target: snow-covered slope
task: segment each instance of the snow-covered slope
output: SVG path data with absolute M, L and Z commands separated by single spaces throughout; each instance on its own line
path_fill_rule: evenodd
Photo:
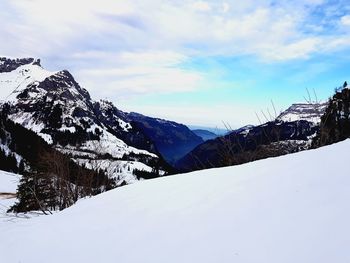
M 10 193 L 15 194 L 20 176 L 19 175 L 3 171 L 0 170 L 0 194 Z
M 6 172 L 0 170 L 0 217 L 1 219 L 5 218 L 5 215 L 8 209 L 15 203 L 16 199 L 16 190 L 20 179 L 20 175 L 15 174 Z M 1 220 L 0 224 L 2 224 Z M 1 256 L 0 254 L 0 258 L 1 260 Z
M 289 122 L 302 120 L 317 124 L 320 122 L 321 117 L 324 113 L 328 105 L 328 103 L 297 103 L 292 105 L 278 116 L 277 119 L 279 121 Z
M 350 151 L 350 139 L 343 142 L 322 148 L 255 162 L 233 167 L 214 169 L 152 180 L 116 189 L 89 199 L 80 201 L 74 206 L 54 215 L 41 217 L 14 223 L 0 223 L 0 261 L 9 263 L 16 262 L 36 263 L 45 262 L 158 262 L 243 263 L 330 263 L 350 263 L 350 190 L 350 178 L 348 162 Z

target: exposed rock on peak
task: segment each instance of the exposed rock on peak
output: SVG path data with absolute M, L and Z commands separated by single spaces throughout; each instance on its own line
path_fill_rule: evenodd
M 0 73 L 6 72 L 10 72 L 17 69 L 19 67 L 27 64 L 31 64 L 41 66 L 40 63 L 40 59 L 28 58 L 19 58 L 13 59 L 4 57 L 0 57 Z

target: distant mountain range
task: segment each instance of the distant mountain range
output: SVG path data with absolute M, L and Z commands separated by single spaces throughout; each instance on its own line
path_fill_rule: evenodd
M 196 135 L 200 137 L 205 141 L 217 138 L 218 137 L 220 136 L 216 134 L 207 130 L 199 129 L 195 129 L 193 130 L 192 130 Z
M 227 134 L 229 131 L 226 129 L 215 127 L 192 125 L 187 125 L 192 131 L 197 130 L 205 130 L 217 135 L 220 136 Z

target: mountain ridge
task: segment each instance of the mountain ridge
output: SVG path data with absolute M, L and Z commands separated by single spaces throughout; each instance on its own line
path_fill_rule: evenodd
M 232 131 L 226 135 L 205 142 L 198 146 L 182 158 L 176 162 L 175 166 L 182 171 L 189 171 L 240 164 L 270 157 L 274 157 L 307 149 L 312 146 L 312 138 L 317 134 L 322 116 L 328 104 L 326 103 L 317 103 L 315 104 L 294 104 L 284 111 L 274 120 L 256 126 L 248 125 Z

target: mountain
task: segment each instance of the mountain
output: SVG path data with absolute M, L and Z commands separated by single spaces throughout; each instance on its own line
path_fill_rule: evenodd
M 144 132 L 155 144 L 157 148 L 162 155 L 168 162 L 173 163 L 185 155 L 197 146 L 203 142 L 202 138 L 198 136 L 186 126 L 178 123 L 157 118 L 148 117 L 137 113 L 132 112 L 126 116 L 131 124 Z
M 150 174 L 154 177 L 162 175 L 171 169 L 159 153 L 156 147 L 149 137 L 142 130 L 128 122 L 126 114 L 116 108 L 112 103 L 104 101 L 97 102 L 92 100 L 89 93 L 77 83 L 72 75 L 66 70 L 55 72 L 48 71 L 41 67 L 40 61 L 32 58 L 24 59 L 13 59 L 1 58 L 0 85 L 3 94 L 9 94 L 3 98 L 2 103 L 8 109 L 8 118 L 26 128 L 35 132 L 56 149 L 72 157 L 76 163 L 83 164 L 90 169 L 106 171 L 111 177 L 117 180 L 118 184 L 131 183 L 137 179 L 136 172 L 141 170 Z
M 240 164 L 252 161 L 299 151 L 303 149 L 307 149 L 311 139 L 316 133 L 318 128 L 304 120 L 291 122 L 270 122 L 257 126 L 249 126 L 245 128 L 236 130 L 224 136 L 215 139 L 207 141 L 200 145 L 176 163 L 176 167 L 182 171 L 190 171 L 218 167 L 228 166 Z
M 301 120 L 304 120 L 313 123 L 318 124 L 328 105 L 328 101 L 324 103 L 301 103 L 293 104 L 286 110 L 280 114 L 277 118 L 278 121 L 289 122 Z
M 315 262 L 322 263 L 350 261 L 350 252 L 348 248 L 350 232 L 349 220 L 350 181 L 348 159 L 350 152 L 350 140 L 333 145 L 276 158 L 272 158 L 238 166 L 218 169 L 213 169 L 181 175 L 159 178 L 115 189 L 97 196 L 83 200 L 63 211 L 52 215 L 32 218 L 13 218 L 11 214 L 4 218 L 0 218 L 0 253 L 2 261 L 7 263 L 22 262 L 30 263 L 47 262 L 129 262 L 169 262 L 191 262 L 212 263 L 216 262 L 259 263 L 276 263 Z
M 205 141 L 217 138 L 219 135 L 216 134 L 207 130 L 199 129 L 194 129 L 196 130 L 192 130 L 196 135 L 200 137 Z
M 257 126 L 247 125 L 241 128 L 234 130 L 226 135 L 217 138 L 213 140 L 207 141 L 197 147 L 175 163 L 176 168 L 182 171 L 190 171 L 216 167 L 235 165 L 270 157 L 274 157 L 307 149 L 311 147 L 313 136 L 314 138 L 319 130 L 319 125 L 321 118 L 325 111 L 328 103 L 319 103 L 315 104 L 294 104 L 285 111 L 280 114 L 275 120 Z
M 249 132 L 249 131 L 255 127 L 254 125 L 246 125 L 242 127 L 234 130 L 232 132 L 238 133 L 241 134 L 245 134 Z
M 228 132 L 228 130 L 226 129 L 224 129 L 216 127 L 209 127 L 194 125 L 187 125 L 192 131 L 195 130 L 205 130 L 213 133 L 220 136 L 226 135 Z
M 44 153 L 54 151 L 52 147 L 42 138 L 32 131 L 25 128 L 21 125 L 17 124 L 10 120 L 7 116 L 8 109 L 4 106 L 0 106 L 0 169 L 10 172 L 19 173 L 28 172 L 38 169 L 40 156 Z

